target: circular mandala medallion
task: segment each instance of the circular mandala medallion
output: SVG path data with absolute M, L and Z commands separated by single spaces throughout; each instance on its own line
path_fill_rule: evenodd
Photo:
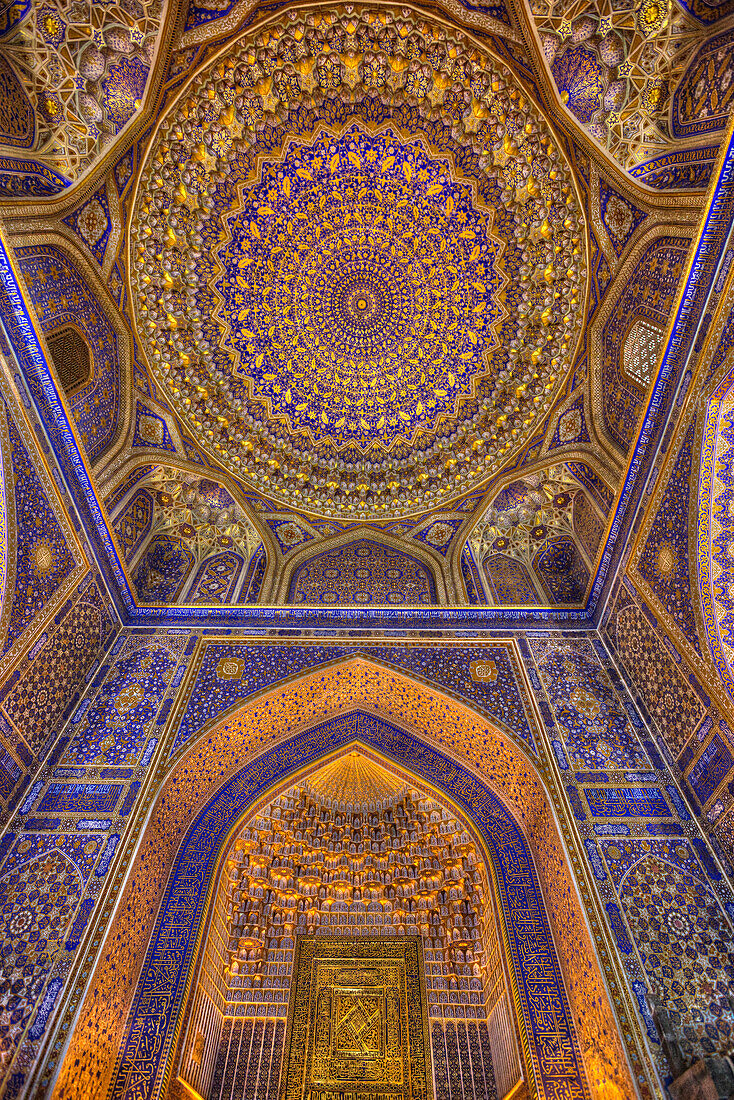
M 501 62 L 455 32 L 417 22 L 410 13 L 355 7 L 349 15 L 320 11 L 306 37 L 290 23 L 243 40 L 188 87 L 184 101 L 171 109 L 151 147 L 136 196 L 131 265 L 135 323 L 158 383 L 201 446 L 245 484 L 290 507 L 343 517 L 406 515 L 442 504 L 486 481 L 520 449 L 548 412 L 570 368 L 581 330 L 586 284 L 586 234 L 572 176 L 542 115 Z
M 391 129 L 373 135 L 354 123 L 338 138 L 319 133 L 310 145 L 290 142 L 280 160 L 263 163 L 259 183 L 249 191 L 241 209 L 223 219 L 231 238 L 216 256 L 221 273 L 214 284 L 223 301 L 215 316 L 224 334 L 219 342 L 237 355 L 237 371 L 250 394 L 265 397 L 270 413 L 317 445 L 327 441 L 339 448 L 357 439 L 361 447 L 378 444 L 385 453 L 420 426 L 434 432 L 441 418 L 456 416 L 461 399 L 473 396 L 478 378 L 487 375 L 486 355 L 497 342 L 493 327 L 505 315 L 499 299 L 505 281 L 498 264 L 503 244 L 491 233 L 495 212 L 477 206 L 472 186 L 453 183 L 449 161 L 430 155 L 419 141 L 404 141 Z

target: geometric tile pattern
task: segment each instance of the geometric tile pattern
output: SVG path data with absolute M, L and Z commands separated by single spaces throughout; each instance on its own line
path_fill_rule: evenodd
M 734 988 L 734 958 L 730 949 L 734 930 L 705 880 L 703 872 L 685 842 L 616 840 L 603 843 L 603 849 L 646 975 L 652 990 L 661 994 L 666 1007 L 672 1010 L 674 1023 L 694 1057 L 734 1049 L 734 1040 L 728 998 Z
M 0 89 L 4 108 L 0 117 L 0 143 L 19 149 L 31 149 L 34 143 L 35 133 L 35 119 L 32 105 L 11 65 L 3 58 L 0 62 Z
M 547 546 L 538 555 L 533 563 L 539 577 L 546 588 L 552 600 L 559 603 L 574 603 L 583 601 L 589 580 L 589 570 L 572 537 L 567 536 L 549 540 Z
M 176 658 L 165 647 L 152 645 L 140 649 L 119 661 L 109 673 L 96 698 L 82 719 L 64 758 L 64 763 L 120 765 L 136 763 L 149 735 L 152 724 L 176 665 Z
M 532 606 L 540 604 L 540 599 L 531 579 L 528 567 L 523 562 L 500 553 L 490 553 L 482 562 L 485 575 L 494 601 L 500 605 Z M 465 553 L 469 553 L 468 548 Z
M 226 604 L 230 598 L 244 564 L 243 558 L 232 552 L 224 552 L 206 559 L 201 565 L 187 597 L 187 603 Z
M 153 538 L 136 567 L 133 580 L 140 603 L 165 604 L 172 603 L 176 601 L 194 564 L 194 555 L 175 539 L 165 534 L 159 534 Z
M 20 732 L 34 753 L 39 750 L 53 729 L 69 698 L 87 671 L 102 641 L 102 615 L 100 610 L 82 599 L 69 613 L 33 662 L 23 677 L 2 704 L 3 711 Z
M 58 521 L 44 493 L 28 451 L 23 444 L 13 419 L 8 414 L 8 421 L 15 481 L 16 541 L 15 585 L 13 595 L 13 603 L 5 646 L 6 650 L 18 639 L 29 624 L 43 609 L 62 581 L 73 571 L 75 564 Z
M 693 608 L 689 570 L 688 535 L 689 504 L 695 429 L 695 423 L 692 423 L 682 443 L 657 513 L 651 524 L 650 532 L 635 567 L 687 639 L 700 652 L 695 613 Z
M 108 241 L 112 232 L 113 224 L 110 212 L 106 186 L 103 186 L 85 203 L 70 215 L 62 219 L 81 238 L 92 253 L 99 264 L 103 263 Z
M 699 758 L 688 776 L 688 781 L 700 803 L 704 805 L 720 785 L 734 765 L 734 756 L 719 734 L 715 734 Z
M 618 696 L 601 667 L 589 641 L 564 642 L 558 635 L 551 640 L 530 639 L 530 643 L 545 688 L 548 693 L 572 766 L 593 769 L 646 767 L 647 759 Z
M 346 644 L 276 646 L 212 641 L 207 643 L 191 687 L 172 753 L 209 722 L 252 694 L 291 676 L 353 656 L 355 648 Z M 460 652 L 439 646 L 371 645 L 360 650 L 374 660 L 411 673 L 428 682 L 451 691 L 496 721 L 534 752 L 535 744 L 526 711 L 525 694 L 507 648 L 503 646 L 473 648 L 469 642 Z M 487 673 L 481 677 L 472 677 L 470 668 L 484 665 Z
M 14 1049 L 27 1025 L 45 979 L 57 955 L 61 951 L 83 888 L 83 882 L 76 866 L 64 853 L 55 848 L 49 852 L 23 864 L 0 879 L 0 1046 L 4 1061 L 9 1061 Z
M 734 370 L 729 369 L 707 401 L 700 466 L 697 537 L 697 561 L 701 604 L 708 646 L 719 674 L 730 696 L 734 696 L 732 613 L 734 609 L 734 587 L 732 583 L 732 531 L 734 524 L 731 502 L 734 479 Z M 732 331 L 730 322 L 715 359 L 719 362 L 725 349 L 730 354 Z
M 706 714 L 700 698 L 685 681 L 654 632 L 648 620 L 636 604 L 630 604 L 616 614 L 616 634 L 617 648 L 622 663 L 635 684 L 656 724 L 663 739 L 675 759 Z
M 104 500 L 105 507 L 109 515 L 113 514 L 117 506 L 134 485 L 148 476 L 156 467 L 147 463 L 146 465 L 136 467 L 121 480 L 116 489 L 111 492 Z
M 80 328 L 90 349 L 93 362 L 92 378 L 68 401 L 88 458 L 92 461 L 99 457 L 114 437 L 120 408 L 120 364 L 118 354 L 118 337 L 96 296 L 81 273 L 59 249 L 49 245 L 19 249 L 17 257 L 44 332 L 52 332 L 70 321 Z
M 292 580 L 288 602 L 314 605 L 393 604 L 419 605 L 435 603 L 435 582 L 428 568 L 408 555 L 365 540 L 360 541 L 322 553 L 299 567 Z
M 627 377 L 622 371 L 622 348 L 631 324 L 636 318 L 645 317 L 654 324 L 666 325 L 689 244 L 686 238 L 663 237 L 650 244 L 638 260 L 634 269 L 627 277 L 623 290 L 602 333 L 602 373 L 600 391 L 602 396 L 605 427 L 616 446 L 626 453 L 633 437 L 641 407 L 645 396 L 640 386 Z
M 173 444 L 167 424 L 164 418 L 158 415 L 137 401 L 136 410 L 135 430 L 131 446 L 143 448 L 153 448 L 175 452 L 176 448 Z
M 579 493 L 574 497 L 573 508 L 573 524 L 576 537 L 589 558 L 593 562 L 595 558 L 603 532 L 604 526 L 593 506 L 590 497 L 583 493 Z
M 154 508 L 154 502 L 151 493 L 145 489 L 140 489 L 135 494 L 123 513 L 116 520 L 114 525 L 119 545 L 127 562 L 131 562 L 136 552 L 152 525 Z
M 371 748 L 407 765 L 470 812 L 476 827 L 487 842 L 495 862 L 512 959 L 523 958 L 529 950 L 535 962 L 531 973 L 524 966 L 515 966 L 519 998 L 542 1089 L 548 1094 L 581 1100 L 587 1091 L 580 1075 L 580 1054 L 546 914 L 524 836 L 497 798 L 473 776 L 422 742 L 385 722 L 368 715 L 352 715 L 345 719 L 335 719 L 266 751 L 264 755 L 234 775 L 197 815 L 178 853 L 134 999 L 122 1055 L 110 1095 L 117 1100 L 127 1095 L 134 1075 L 139 1097 L 149 1096 L 168 1045 L 171 1027 L 183 994 L 208 883 L 223 838 L 255 796 L 293 768 L 349 743 L 356 736 Z M 162 1041 L 151 1046 L 140 1039 L 154 1026 Z
M 675 137 L 695 136 L 723 129 L 734 104 L 734 33 L 730 29 L 704 43 L 691 61 L 676 87 L 672 99 L 672 129 Z
M 616 253 L 619 257 L 624 250 L 628 241 L 638 226 L 646 217 L 645 213 L 631 204 L 602 180 L 600 180 L 600 202 L 602 219 Z

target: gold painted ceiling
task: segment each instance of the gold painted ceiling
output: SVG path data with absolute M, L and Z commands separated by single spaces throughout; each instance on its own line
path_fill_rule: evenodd
M 442 11 L 379 4 L 248 11 L 239 4 L 119 5 L 102 14 L 65 0 L 27 1 L 0 30 L 7 109 L 0 123 L 0 196 L 17 260 L 50 349 L 64 326 L 73 326 L 89 352 L 90 376 L 65 397 L 109 531 L 106 549 L 134 615 L 177 604 L 202 615 L 221 606 L 394 604 L 581 609 L 594 590 L 626 465 L 651 390 L 731 95 L 730 5 L 644 3 L 591 14 L 581 0 L 548 6 L 505 0 L 475 13 L 450 0 Z M 54 49 L 66 66 L 58 120 L 41 120 L 39 95 Z M 42 190 L 56 170 L 67 173 L 64 195 Z M 137 14 L 126 37 L 117 25 L 128 7 Z M 29 143 L 12 146 L 23 127 Z
M 349 15 L 315 14 L 288 29 L 276 28 L 245 39 L 193 82 L 160 126 L 141 176 L 130 243 L 136 327 L 160 387 L 208 453 L 248 485 L 279 501 L 332 517 L 394 516 L 423 510 L 479 485 L 519 449 L 547 412 L 569 369 L 580 334 L 586 271 L 584 221 L 571 173 L 545 120 L 501 62 L 465 39 L 390 9 L 356 8 Z

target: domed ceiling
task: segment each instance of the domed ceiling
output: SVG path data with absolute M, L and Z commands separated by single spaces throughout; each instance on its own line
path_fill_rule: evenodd
M 428 25 L 407 13 L 364 7 L 346 14 L 313 13 L 241 40 L 192 82 L 160 124 L 138 186 L 130 244 L 135 326 L 157 381 L 169 402 L 208 454 L 244 484 L 283 506 L 343 519 L 400 517 L 437 507 L 483 484 L 519 451 L 550 409 L 569 371 L 580 335 L 586 292 L 586 231 L 573 177 L 543 116 L 502 63 L 456 32 Z

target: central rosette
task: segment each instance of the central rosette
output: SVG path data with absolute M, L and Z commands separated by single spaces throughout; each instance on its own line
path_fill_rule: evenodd
M 308 144 L 292 139 L 280 158 L 261 162 L 258 182 L 241 190 L 241 206 L 222 218 L 229 239 L 218 250 L 219 273 L 214 284 L 222 302 L 210 324 L 219 326 L 219 346 L 236 358 L 235 376 L 252 397 L 266 404 L 272 417 L 286 418 L 290 430 L 341 446 L 354 442 L 363 448 L 378 443 L 387 451 L 399 436 L 409 439 L 415 429 L 434 429 L 441 417 L 456 416 L 462 399 L 470 398 L 488 370 L 487 354 L 497 343 L 495 328 L 505 314 L 499 298 L 505 281 L 498 265 L 503 245 L 493 234 L 494 208 L 479 201 L 472 183 L 456 178 L 449 160 L 430 152 L 420 139 L 407 141 L 389 129 L 373 135 L 354 123 L 338 137 L 319 132 Z
M 366 370 L 374 375 L 390 356 L 398 355 L 410 343 L 412 330 L 421 323 L 426 310 L 425 292 L 415 281 L 416 272 L 404 266 L 404 257 L 398 259 L 390 254 L 388 243 L 379 232 L 373 233 L 371 243 L 360 244 L 361 233 L 350 233 L 347 226 L 343 231 L 334 233 L 322 250 L 313 252 L 296 286 L 295 317 L 301 331 L 315 333 L 313 349 L 333 363 L 328 348 L 334 352 L 346 378 L 356 369 L 348 367 L 353 361 L 360 378 Z

